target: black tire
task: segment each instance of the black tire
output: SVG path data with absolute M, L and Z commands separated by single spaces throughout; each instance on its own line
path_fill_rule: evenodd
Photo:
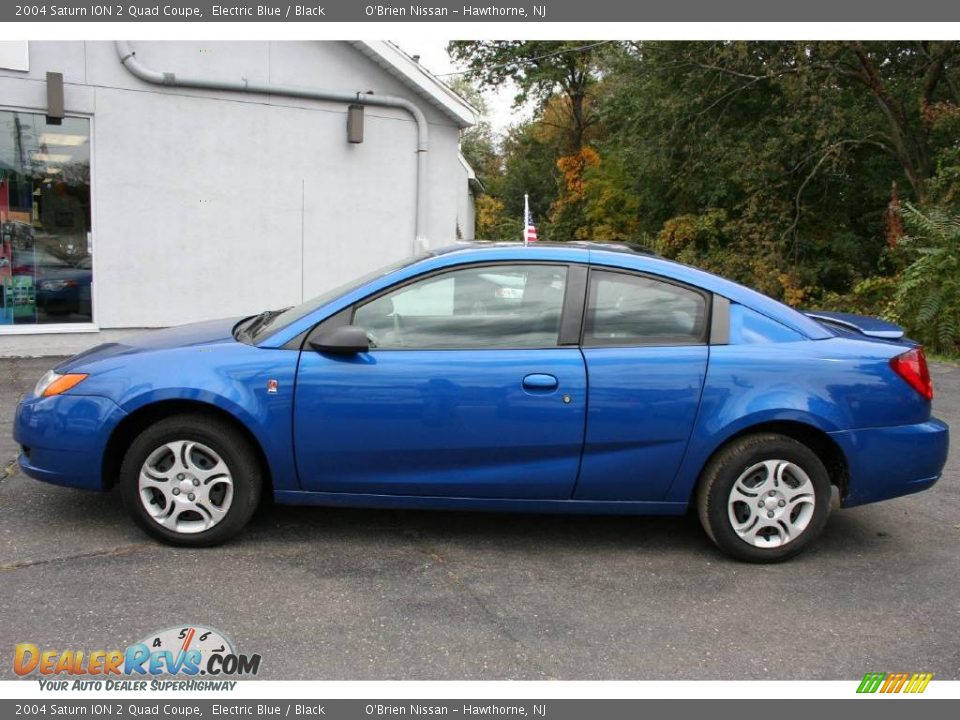
M 183 414 L 166 418 L 150 426 L 138 435 L 128 448 L 121 466 L 119 480 L 120 492 L 125 507 L 135 522 L 151 536 L 168 544 L 189 547 L 204 547 L 220 544 L 234 536 L 246 525 L 258 506 L 263 483 L 262 472 L 256 453 L 243 433 L 228 424 L 203 414 Z M 167 443 L 183 440 L 201 443 L 218 454 L 227 467 L 232 480 L 232 500 L 224 516 L 210 528 L 194 533 L 178 532 L 162 526 L 148 513 L 140 497 L 139 481 L 141 469 L 152 453 Z
M 700 520 L 708 536 L 723 552 L 738 560 L 757 563 L 781 562 L 798 554 L 821 534 L 829 517 L 832 491 L 829 475 L 820 458 L 807 446 L 789 437 L 773 433 L 759 433 L 736 439 L 720 450 L 710 461 L 702 473 L 697 492 L 697 508 Z M 730 515 L 737 512 L 747 516 L 754 511 L 744 502 L 730 505 L 731 493 L 740 476 L 758 464 L 775 459 L 792 463 L 808 477 L 813 489 L 813 509 L 804 528 L 792 537 L 774 524 L 780 520 L 756 519 L 754 529 L 767 525 L 761 532 L 769 532 L 769 536 L 760 535 L 760 543 L 779 534 L 780 545 L 773 547 L 759 547 L 737 533 Z M 792 505 L 781 512 L 794 512 L 793 518 L 799 518 L 801 510 Z M 792 526 L 791 518 L 787 518 L 783 528 L 788 531 Z M 757 494 L 758 504 L 766 498 L 767 492 Z M 765 509 L 754 513 L 758 518 L 768 515 Z M 780 512 L 775 504 L 768 512 Z M 781 483 L 783 487 L 790 491 L 788 483 Z M 794 477 L 786 477 L 791 483 Z M 759 470 L 758 477 L 765 471 Z

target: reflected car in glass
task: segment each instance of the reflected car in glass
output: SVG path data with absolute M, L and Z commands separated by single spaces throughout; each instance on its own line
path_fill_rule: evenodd
M 92 261 L 89 254 L 72 263 L 66 262 L 61 264 L 42 266 L 36 284 L 36 300 L 38 307 L 43 309 L 48 317 L 69 319 L 68 316 L 79 315 L 86 319 L 92 315 L 91 287 L 92 283 Z
M 922 350 L 891 323 L 856 315 L 798 311 L 721 277 L 623 247 L 585 243 L 531 245 L 467 243 L 395 264 L 296 307 L 154 331 L 91 349 L 54 367 L 18 407 L 14 429 L 24 473 L 50 483 L 102 491 L 117 487 L 134 521 L 157 539 L 184 546 L 216 545 L 240 532 L 265 494 L 284 504 L 555 513 L 680 515 L 695 509 L 712 542 L 734 558 L 756 562 L 785 560 L 819 536 L 834 506 L 851 507 L 925 490 L 938 481 L 946 459 L 949 428 L 931 415 L 932 386 Z

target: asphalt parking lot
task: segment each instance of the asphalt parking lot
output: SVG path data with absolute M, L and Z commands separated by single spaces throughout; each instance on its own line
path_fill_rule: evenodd
M 930 492 L 836 513 L 818 544 L 789 564 L 753 567 L 728 560 L 713 548 L 694 519 L 534 516 L 270 507 L 259 515 L 248 532 L 224 547 L 202 550 L 172 549 L 149 540 L 127 520 L 118 496 L 58 488 L 30 480 L 16 470 L 11 424 L 16 400 L 55 362 L 49 359 L 0 359 L 0 678 L 11 679 L 13 645 L 23 641 L 53 648 L 120 649 L 157 629 L 194 622 L 222 630 L 242 652 L 262 654 L 261 679 L 854 679 L 867 672 L 926 671 L 941 679 L 960 679 L 960 455 L 956 438 L 944 477 Z M 935 413 L 960 433 L 960 368 L 935 364 Z

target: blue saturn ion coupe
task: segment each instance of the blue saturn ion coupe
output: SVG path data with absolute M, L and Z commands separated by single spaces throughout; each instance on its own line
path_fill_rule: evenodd
M 69 359 L 47 373 L 19 406 L 14 429 L 24 473 L 40 480 L 78 488 L 119 491 L 133 519 L 154 538 L 185 546 L 216 545 L 241 531 L 265 493 L 285 504 L 534 512 L 680 515 L 694 506 L 708 535 L 724 552 L 743 561 L 780 561 L 797 554 L 820 534 L 835 504 L 850 507 L 924 490 L 937 482 L 947 458 L 948 427 L 930 415 L 933 389 L 922 349 L 890 323 L 860 316 L 796 310 L 718 276 L 622 247 L 584 243 L 555 245 L 462 244 L 383 269 L 293 308 L 148 332 L 124 342 L 105 344 Z

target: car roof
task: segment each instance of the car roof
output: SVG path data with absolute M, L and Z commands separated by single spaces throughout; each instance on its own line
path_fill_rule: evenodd
M 579 241 L 557 242 L 539 241 L 532 245 L 524 245 L 520 242 L 474 240 L 472 241 L 458 241 L 449 245 L 432 250 L 430 254 L 437 255 L 470 249 L 480 250 L 511 249 L 522 247 L 530 248 L 534 247 L 547 248 L 578 248 L 588 252 L 592 249 L 660 257 L 655 252 L 639 243 L 623 242 Z

